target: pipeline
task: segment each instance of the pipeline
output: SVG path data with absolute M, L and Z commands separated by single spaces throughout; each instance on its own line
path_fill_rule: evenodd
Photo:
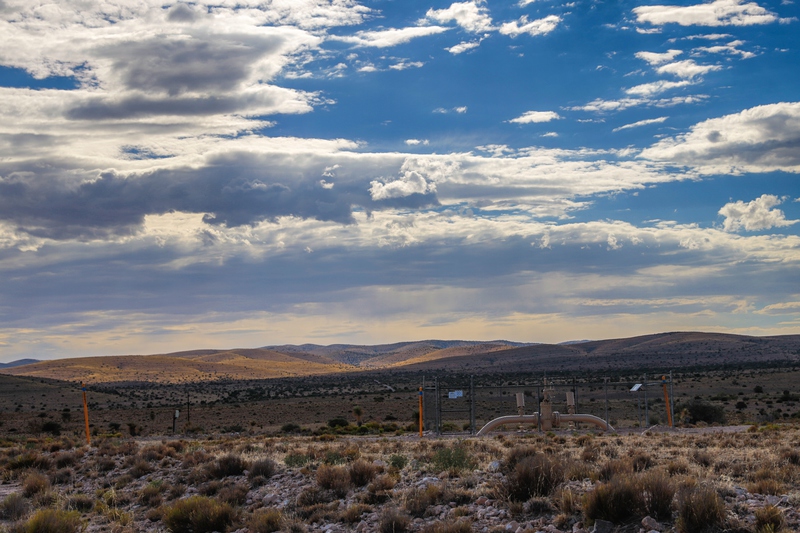
M 580 422 L 593 424 L 606 431 L 615 431 L 613 427 L 600 418 L 592 415 L 584 414 L 562 414 L 556 411 L 552 413 L 552 427 L 558 427 L 563 422 Z M 477 436 L 482 436 L 487 434 L 497 427 L 508 424 L 539 424 L 539 413 L 534 413 L 530 415 L 514 416 L 505 416 L 499 417 L 487 423 L 477 434 Z

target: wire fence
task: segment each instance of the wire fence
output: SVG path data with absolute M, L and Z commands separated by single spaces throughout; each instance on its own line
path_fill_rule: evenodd
M 519 415 L 518 394 L 523 398 L 522 412 L 527 415 L 540 411 L 546 386 L 553 410 L 564 414 L 568 412 L 567 393 L 571 392 L 575 399 L 575 413 L 592 415 L 604 420 L 615 428 L 648 427 L 658 424 L 667 425 L 674 419 L 673 383 L 671 375 L 665 375 L 662 380 L 644 377 L 637 381 L 612 381 L 608 379 L 591 381 L 563 380 L 531 380 L 522 384 L 491 386 L 476 385 L 474 376 L 464 377 L 435 377 L 424 381 L 423 410 L 424 429 L 439 434 L 474 434 L 490 421 L 501 416 Z M 530 430 L 537 430 L 538 426 L 531 426 Z

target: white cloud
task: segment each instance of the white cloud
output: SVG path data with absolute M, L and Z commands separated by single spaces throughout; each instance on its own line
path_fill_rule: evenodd
M 655 25 L 674 23 L 684 26 L 690 26 L 694 25 L 715 27 L 720 26 L 740 26 L 766 24 L 777 22 L 779 18 L 773 13 L 753 2 L 746 3 L 742 0 L 715 0 L 712 2 L 687 6 L 664 5 L 642 6 L 634 8 L 633 12 L 640 23 L 645 22 Z
M 692 85 L 692 82 L 685 80 L 676 82 L 668 81 L 658 81 L 639 85 L 626 89 L 624 93 L 636 96 L 649 97 L 657 95 L 672 89 Z
M 337 36 L 331 36 L 330 39 L 354 44 L 359 47 L 368 47 L 385 48 L 395 46 L 409 42 L 413 39 L 443 33 L 451 28 L 436 26 L 414 26 L 403 28 L 393 28 L 375 31 L 360 31 L 353 35 Z
M 573 111 L 605 112 L 620 111 L 638 106 L 651 107 L 658 107 L 663 108 L 696 103 L 704 101 L 708 98 L 706 95 L 690 95 L 686 96 L 659 99 L 645 98 L 625 98 L 617 100 L 609 100 L 597 99 L 581 106 L 575 106 L 566 108 Z
M 743 228 L 748 231 L 757 231 L 770 229 L 776 227 L 784 227 L 797 223 L 797 220 L 786 220 L 783 211 L 773 208 L 782 203 L 782 199 L 773 195 L 765 194 L 760 197 L 747 203 L 740 201 L 728 203 L 719 210 L 719 214 L 725 217 L 723 225 L 724 230 L 728 232 L 734 232 Z
M 515 37 L 521 34 L 526 33 L 532 36 L 545 35 L 555 30 L 561 21 L 561 17 L 556 15 L 552 15 L 539 19 L 534 20 L 529 22 L 527 15 L 521 17 L 518 21 L 514 21 L 502 24 L 499 30 L 501 34 L 507 35 Z
M 611 131 L 617 132 L 618 131 L 634 128 L 640 127 L 648 125 L 662 123 L 666 121 L 668 117 L 657 117 L 659 118 L 641 120 L 639 121 L 615 128 Z
M 468 109 L 467 106 L 459 106 L 452 109 L 459 114 L 463 114 L 467 112 Z
M 387 181 L 373 180 L 370 184 L 369 192 L 373 200 L 377 201 L 382 200 L 406 197 L 415 194 L 427 194 L 436 192 L 436 187 L 435 183 L 429 182 L 418 172 L 411 170 L 407 170 L 397 179 Z
M 664 53 L 661 53 L 642 51 L 635 53 L 636 57 L 645 61 L 651 65 L 658 65 L 670 62 L 675 59 L 678 55 L 682 54 L 682 50 L 671 49 Z
M 452 54 L 457 55 L 476 48 L 480 46 L 481 42 L 479 39 L 478 41 L 462 42 L 458 44 L 445 49 Z
M 457 2 L 452 4 L 449 8 L 437 10 L 433 9 L 429 9 L 426 14 L 426 18 L 442 23 L 453 21 L 466 30 L 473 33 L 485 32 L 493 29 L 492 22 L 488 9 L 484 6 L 482 0 L 477 1 Z
M 543 134 L 542 133 L 541 137 L 546 138 L 555 138 L 559 136 L 557 132 L 547 132 Z
M 507 122 L 520 124 L 539 123 L 548 122 L 562 118 L 558 113 L 551 111 L 527 111 L 518 117 L 507 121 Z
M 426 140 L 414 139 L 407 139 L 406 141 L 405 139 L 405 144 L 410 146 L 425 145 L 425 146 L 429 145 L 429 140 L 425 139 Z
M 737 40 L 727 43 L 726 45 L 722 45 L 707 47 L 699 47 L 694 49 L 694 52 L 701 52 L 715 54 L 720 54 L 739 55 L 743 59 L 747 59 L 755 57 L 755 53 L 739 49 L 738 47 L 744 44 L 745 41 Z
M 405 70 L 411 68 L 420 68 L 424 66 L 424 62 L 416 61 L 410 61 L 402 60 L 399 62 L 389 66 L 390 69 L 395 70 Z
M 722 67 L 715 65 L 699 65 L 693 60 L 683 60 L 659 66 L 656 70 L 659 74 L 671 74 L 681 78 L 686 78 L 691 79 L 713 71 L 721 70 Z
M 706 120 L 691 127 L 688 133 L 664 139 L 642 152 L 641 157 L 691 166 L 706 174 L 753 172 L 767 172 L 777 170 L 800 173 L 800 102 L 784 102 L 750 108 L 739 113 Z

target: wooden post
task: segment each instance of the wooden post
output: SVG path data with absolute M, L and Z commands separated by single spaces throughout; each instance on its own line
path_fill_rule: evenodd
M 83 404 L 84 410 L 85 426 L 85 430 L 87 445 L 91 445 L 90 433 L 88 413 L 88 407 L 86 393 L 86 388 L 84 383 L 82 382 L 81 387 L 82 385 Z

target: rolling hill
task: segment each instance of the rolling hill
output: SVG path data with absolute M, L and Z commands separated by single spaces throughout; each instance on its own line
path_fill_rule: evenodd
M 371 346 L 349 345 L 331 345 L 271 346 L 257 349 L 197 350 L 158 355 L 90 357 L 39 362 L 0 370 L 3 374 L 47 378 L 86 383 L 138 382 L 183 383 L 229 380 L 263 379 L 383 370 L 392 371 L 523 372 L 579 371 L 686 368 L 705 366 L 781 363 L 800 364 L 800 335 L 761 337 L 695 332 L 672 332 L 627 338 L 560 344 L 527 344 L 504 341 L 448 341 L 432 340 Z

